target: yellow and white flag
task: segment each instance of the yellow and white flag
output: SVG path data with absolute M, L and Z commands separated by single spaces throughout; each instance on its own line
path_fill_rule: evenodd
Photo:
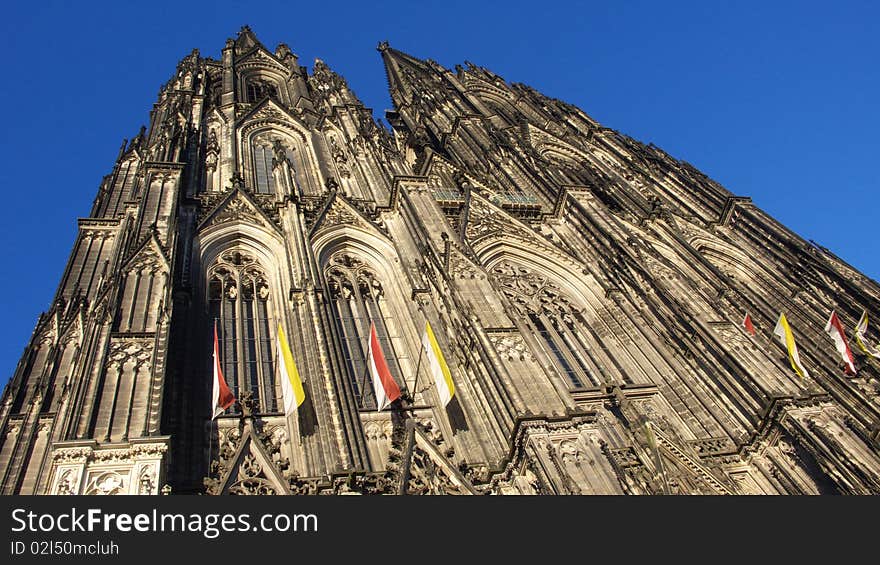
M 276 338 L 276 347 L 278 354 L 278 363 L 284 406 L 285 415 L 289 415 L 295 411 L 304 401 L 305 395 L 302 382 L 300 377 L 285 335 L 279 322 Z
M 454 384 L 447 364 L 436 340 L 430 324 L 426 321 L 425 329 L 422 339 L 422 344 L 427 360 L 429 371 L 434 379 L 442 405 L 445 407 L 453 397 L 455 390 Z
M 805 378 L 809 376 L 807 371 L 800 360 L 794 337 L 784 314 L 781 313 L 778 321 L 774 329 L 773 334 L 787 350 L 791 366 L 800 377 Z
M 880 350 L 878 347 L 870 345 L 867 338 L 868 320 L 867 311 L 864 310 L 855 329 L 855 339 L 860 349 L 866 354 L 876 359 L 880 359 Z

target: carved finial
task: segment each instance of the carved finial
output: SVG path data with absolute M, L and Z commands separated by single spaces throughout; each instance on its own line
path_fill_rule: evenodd
M 238 402 L 241 407 L 243 417 L 251 417 L 259 411 L 259 404 L 256 398 L 255 399 L 252 391 L 244 391 L 239 395 Z
M 161 494 L 166 496 L 171 494 L 172 489 L 170 485 L 166 483 L 161 489 Z
M 146 128 L 142 125 L 139 130 L 138 134 L 132 139 L 129 148 L 129 150 L 140 147 L 143 141 L 145 133 Z
M 242 189 L 244 186 L 244 180 L 242 176 L 239 171 L 234 171 L 232 177 L 232 184 L 233 188 Z
M 385 52 L 390 46 L 389 47 L 389 43 L 386 39 L 386 41 L 382 41 L 378 44 L 377 49 L 380 52 Z
M 286 149 L 287 149 L 284 145 L 279 139 L 272 140 L 273 158 L 273 168 L 277 166 L 282 163 L 287 162 L 289 165 L 289 160 L 287 156 Z

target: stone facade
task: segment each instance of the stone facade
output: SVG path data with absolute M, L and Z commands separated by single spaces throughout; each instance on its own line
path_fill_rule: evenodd
M 878 365 L 857 352 L 858 376 L 846 376 L 823 327 L 832 308 L 850 331 L 863 310 L 880 319 L 880 287 L 827 250 L 800 238 L 742 197 L 735 196 L 687 163 L 599 124 L 579 109 L 469 63 L 451 70 L 379 44 L 395 109 L 380 126 L 343 79 L 318 59 L 310 75 L 284 43 L 270 51 L 245 27 L 216 60 L 192 51 L 161 90 L 148 126 L 122 145 L 112 173 L 103 179 L 89 217 L 84 219 L 54 301 L 39 321 L 0 405 L 0 489 L 4 493 L 417 494 L 723 494 L 880 493 Z M 405 400 L 380 413 L 365 370 L 364 345 L 372 320 Z M 290 418 L 281 413 L 274 333 L 283 326 L 306 389 L 306 402 Z M 457 384 L 453 402 L 442 407 L 419 355 L 425 321 L 431 324 Z M 239 402 L 211 421 L 212 329 L 217 324 L 223 370 Z M 787 313 L 810 377 L 798 378 L 771 333 L 779 312 Z M 748 311 L 759 332 L 752 338 L 739 324 Z

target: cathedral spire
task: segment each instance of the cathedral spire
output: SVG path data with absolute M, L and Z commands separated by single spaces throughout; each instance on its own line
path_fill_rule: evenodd
M 313 96 L 319 101 L 325 100 L 332 105 L 347 104 L 363 105 L 355 94 L 349 87 L 345 79 L 331 69 L 322 59 L 316 58 L 314 63 L 312 76 L 309 80 L 313 92 Z
M 377 49 L 381 54 L 385 67 L 391 98 L 395 105 L 399 108 L 411 101 L 413 93 L 418 90 L 426 75 L 432 72 L 427 62 L 393 48 L 385 41 L 379 44 Z

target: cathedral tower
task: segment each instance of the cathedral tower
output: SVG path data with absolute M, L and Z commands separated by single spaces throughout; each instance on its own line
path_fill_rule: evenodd
M 0 411 L 0 487 L 3 493 L 210 493 L 709 494 L 880 493 L 880 372 L 877 360 L 855 348 L 857 374 L 847 374 L 824 327 L 832 309 L 850 332 L 864 311 L 880 316 L 880 286 L 826 250 L 797 236 L 742 197 L 736 196 L 686 163 L 597 123 L 581 110 L 469 63 L 451 70 L 379 44 L 395 109 L 387 114 L 390 130 L 376 122 L 343 78 L 318 59 L 310 73 L 284 43 L 270 52 L 246 26 L 215 60 L 194 51 L 181 61 L 150 113 L 150 124 L 123 146 L 80 229 L 55 298 L 42 317 L 3 395 Z M 284 415 L 276 346 L 278 326 L 285 330 L 307 397 L 295 414 Z M 378 412 L 366 352 L 371 323 L 403 399 Z M 429 322 L 455 382 L 454 399 L 444 406 L 426 369 L 421 336 Z M 214 420 L 211 413 L 213 330 L 217 327 L 220 367 L 237 402 Z M 798 375 L 772 332 L 781 312 L 789 319 L 807 375 Z M 739 323 L 748 312 L 757 330 L 752 336 Z

